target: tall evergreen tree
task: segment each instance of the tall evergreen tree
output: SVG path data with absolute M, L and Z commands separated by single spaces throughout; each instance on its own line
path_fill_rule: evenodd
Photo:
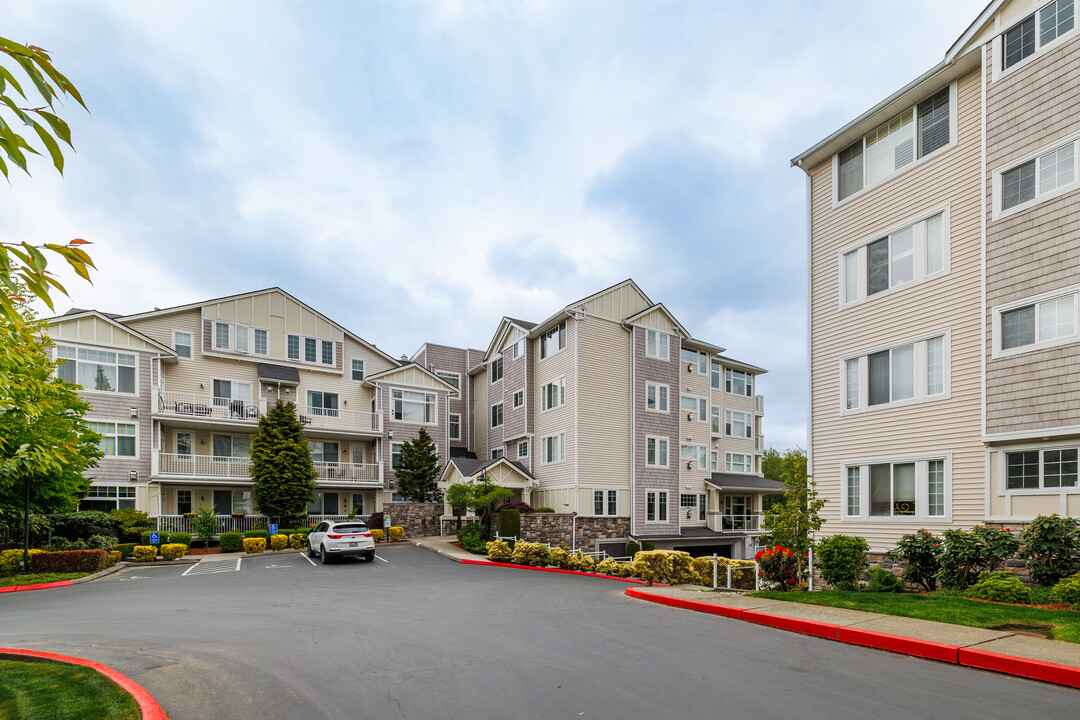
M 251 476 L 254 482 L 255 506 L 260 513 L 272 518 L 295 518 L 306 514 L 308 504 L 314 497 L 316 475 L 308 445 L 303 436 L 303 432 L 294 403 L 278 400 L 260 420 L 251 442 Z
M 397 492 L 413 502 L 439 502 L 442 498 L 442 494 L 437 485 L 438 474 L 440 469 L 438 452 L 435 445 L 425 428 L 421 428 L 417 438 L 403 443 L 402 450 L 401 464 L 395 471 L 397 482 Z

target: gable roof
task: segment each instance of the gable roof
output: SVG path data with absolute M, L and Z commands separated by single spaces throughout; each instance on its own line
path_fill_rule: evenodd
M 411 361 L 397 367 L 393 367 L 383 371 L 369 375 L 364 378 L 364 384 L 373 383 L 379 380 L 390 380 L 394 375 L 404 373 L 410 370 L 418 371 L 433 380 L 444 389 L 453 392 L 459 392 L 459 389 L 450 384 L 432 372 L 417 363 Z
M 465 478 L 473 478 L 481 472 L 499 464 L 506 464 L 528 479 L 533 480 L 533 476 L 526 467 L 516 460 L 511 461 L 503 457 L 495 459 L 481 459 L 462 457 L 451 457 L 444 468 L 443 476 L 452 464 Z
M 504 316 L 501 320 L 496 332 L 493 336 L 484 355 L 485 360 L 491 356 L 502 343 L 503 340 L 510 331 L 510 329 L 515 327 L 528 335 L 532 329 L 536 327 L 536 323 L 531 323 Z
M 654 312 L 660 312 L 668 318 L 683 337 L 690 338 L 691 334 L 666 307 L 663 303 L 657 303 L 634 315 L 625 319 L 623 325 L 629 325 L 642 318 Z
M 73 308 L 62 315 L 50 318 L 46 321 L 51 325 L 61 322 L 76 320 L 85 317 L 95 317 L 135 337 L 159 350 L 168 358 L 172 359 L 176 358 L 175 350 L 123 324 L 116 315 L 103 313 L 96 310 L 86 310 Z

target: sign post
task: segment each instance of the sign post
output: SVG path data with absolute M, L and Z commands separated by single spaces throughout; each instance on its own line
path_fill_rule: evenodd
M 276 524 L 270 524 L 269 527 L 269 534 L 272 536 L 278 534 L 278 525 Z
M 158 545 L 160 542 L 160 533 L 156 531 L 150 531 L 150 545 Z
M 388 513 L 384 513 L 383 523 L 384 525 L 384 541 L 389 543 L 390 539 L 391 518 Z

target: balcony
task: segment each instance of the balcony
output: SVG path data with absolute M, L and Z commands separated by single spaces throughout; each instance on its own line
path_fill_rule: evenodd
M 247 421 L 253 424 L 258 421 L 261 414 L 259 405 L 248 401 L 217 397 L 207 394 L 182 393 L 157 390 L 157 404 L 153 414 L 162 416 L 214 420 Z
M 383 484 L 382 463 L 366 463 L 314 462 L 317 483 L 321 485 L 338 485 L 342 484 L 353 485 L 360 487 L 376 487 L 381 488 Z
M 764 398 L 760 395 L 755 395 L 754 400 L 755 406 L 754 411 L 756 415 L 761 416 L 764 414 Z
M 754 438 L 754 450 L 755 454 L 763 454 L 765 449 L 765 444 L 763 435 L 758 434 Z
M 250 479 L 250 459 L 245 457 L 224 457 L 205 455 L 186 455 L 154 451 L 151 460 L 151 477 L 169 477 L 200 478 L 224 480 Z
M 381 435 L 382 430 L 381 415 L 377 413 L 315 407 L 300 408 L 300 422 L 308 429 L 339 431 L 353 433 Z
M 750 533 L 762 532 L 761 522 L 763 516 L 759 514 L 733 515 L 725 514 L 710 514 L 708 525 L 710 529 L 716 532 L 731 533 Z
M 241 516 L 225 515 L 216 515 L 217 525 L 217 534 L 228 531 L 236 531 L 243 532 L 254 529 L 256 525 L 269 525 L 271 519 L 262 515 L 245 515 Z M 157 515 L 157 525 L 158 531 L 163 533 L 184 532 L 191 534 L 195 537 L 197 542 L 202 539 L 194 532 L 192 515 Z M 311 525 L 324 521 L 344 521 L 350 519 L 348 515 L 308 515 L 304 524 Z M 366 521 L 368 516 L 357 516 L 357 520 Z

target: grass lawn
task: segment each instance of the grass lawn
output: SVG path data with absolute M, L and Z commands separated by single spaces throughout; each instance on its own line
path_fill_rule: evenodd
M 67 580 L 72 580 L 86 576 L 92 573 L 80 572 L 75 572 L 71 573 L 58 573 L 36 574 L 19 575 L 0 578 L 0 587 L 7 587 L 29 585 L 41 584 Z
M 47 718 L 54 720 L 139 720 L 141 713 L 135 700 L 111 680 L 89 668 L 48 661 L 28 662 L 0 659 L 0 717 L 13 720 Z
M 1032 625 L 1052 628 L 1055 639 L 1080 644 L 1080 612 L 1067 610 L 1055 610 L 984 602 L 937 594 L 903 594 L 831 591 L 815 592 L 783 592 L 765 591 L 752 594 L 757 597 L 830 606 L 982 628 L 991 628 L 1006 625 Z

